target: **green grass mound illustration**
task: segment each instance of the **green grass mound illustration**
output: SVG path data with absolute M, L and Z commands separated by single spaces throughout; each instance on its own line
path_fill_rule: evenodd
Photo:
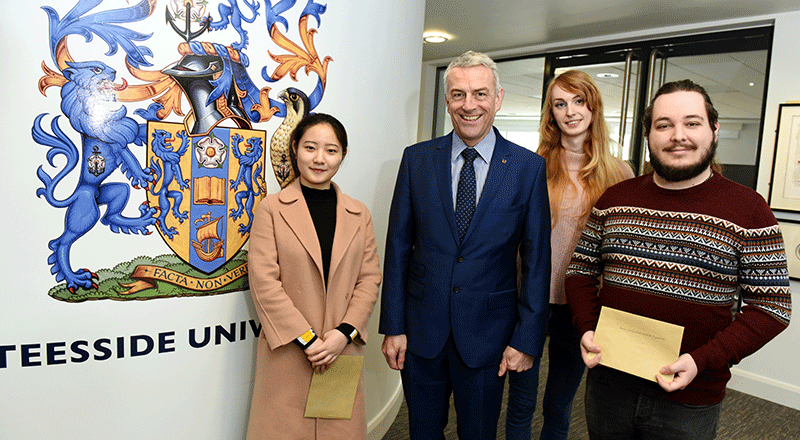
M 249 289 L 246 265 L 243 269 L 235 270 L 247 262 L 247 251 L 241 250 L 229 261 L 212 273 L 206 274 L 192 267 L 173 254 L 154 257 L 140 256 L 128 262 L 123 262 L 110 269 L 100 269 L 95 272 L 99 279 L 95 281 L 98 289 L 77 289 L 74 294 L 67 289 L 66 284 L 60 284 L 50 289 L 48 295 L 55 299 L 72 303 L 107 299 L 123 301 L 163 298 L 208 296 Z M 147 278 L 147 287 L 137 291 L 126 286 L 139 281 L 132 277 L 137 268 L 142 266 L 157 267 L 161 273 L 170 272 L 178 275 L 169 278 L 197 280 L 201 283 L 205 280 L 217 280 L 204 283 L 213 287 L 200 290 L 191 288 L 192 283 L 170 282 L 156 278 Z

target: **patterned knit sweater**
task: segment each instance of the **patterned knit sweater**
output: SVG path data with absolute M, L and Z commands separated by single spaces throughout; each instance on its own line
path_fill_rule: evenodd
M 704 183 L 684 190 L 667 190 L 654 185 L 651 173 L 613 186 L 598 200 L 586 225 L 567 271 L 566 295 L 580 334 L 596 328 L 600 307 L 605 306 L 683 326 L 684 330 L 680 353 L 690 353 L 698 368 L 698 374 L 686 389 L 668 393 L 652 382 L 600 366 L 593 368 L 604 380 L 651 396 L 686 404 L 715 404 L 723 399 L 730 374 L 729 367 L 759 349 L 788 325 L 791 313 L 791 302 L 785 249 L 777 222 L 764 200 L 758 193 L 715 174 Z M 738 286 L 745 305 L 737 315 L 732 315 Z M 602 274 L 602 287 L 598 293 L 597 276 Z

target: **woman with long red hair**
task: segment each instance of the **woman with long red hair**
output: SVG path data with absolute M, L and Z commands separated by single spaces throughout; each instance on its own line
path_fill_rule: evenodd
M 579 346 L 580 337 L 572 324 L 572 315 L 566 303 L 564 288 L 565 272 L 592 207 L 603 192 L 609 187 L 634 175 L 630 166 L 612 155 L 608 128 L 604 118 L 602 97 L 594 81 L 585 72 L 570 70 L 556 77 L 549 85 L 542 111 L 539 146 L 536 152 L 547 160 L 547 178 L 551 215 L 551 265 L 550 312 L 547 326 L 549 365 L 548 375 L 543 402 L 543 425 L 540 439 L 567 439 L 573 400 L 585 369 Z M 538 382 L 538 361 L 534 367 L 522 373 L 512 372 L 509 379 L 509 395 L 506 425 L 506 439 L 531 439 L 531 420 L 535 410 Z

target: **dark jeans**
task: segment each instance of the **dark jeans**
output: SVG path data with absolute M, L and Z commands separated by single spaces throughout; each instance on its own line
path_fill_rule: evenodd
M 666 440 L 703 440 L 714 439 L 720 414 L 721 403 L 713 405 L 688 405 L 675 403 L 643 395 L 618 386 L 604 383 L 596 379 L 591 371 L 587 376 L 586 395 L 585 399 L 587 426 L 591 440 L 661 439 Z
M 566 439 L 568 434 L 573 400 L 579 386 L 585 367 L 580 352 L 580 337 L 572 323 L 572 315 L 567 305 L 551 304 L 547 326 L 549 362 L 547 381 L 543 401 L 543 424 L 540 439 L 544 440 L 559 439 Z M 521 373 L 509 372 L 509 392 L 506 425 L 506 440 L 531 440 L 531 421 L 536 407 L 539 375 L 539 359 L 535 359 L 533 368 Z

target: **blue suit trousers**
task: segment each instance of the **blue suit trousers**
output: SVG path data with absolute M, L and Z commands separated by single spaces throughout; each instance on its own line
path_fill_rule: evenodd
M 494 440 L 501 406 L 505 376 L 498 377 L 499 365 L 476 368 L 468 367 L 457 352 L 451 333 L 443 349 L 434 359 L 427 359 L 414 355 L 411 351 L 406 351 L 405 366 L 401 373 L 405 397 L 409 411 L 409 431 L 411 440 L 444 440 L 444 430 L 448 422 L 450 395 L 453 394 L 457 417 L 458 436 L 460 440 Z

